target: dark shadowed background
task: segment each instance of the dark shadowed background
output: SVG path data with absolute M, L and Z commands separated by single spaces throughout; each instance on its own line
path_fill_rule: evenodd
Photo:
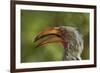
M 21 62 L 39 62 L 56 61 L 60 61 L 62 60 L 63 50 L 60 44 L 61 43 L 50 43 L 40 47 L 36 48 L 34 48 L 36 44 L 33 42 L 35 37 L 38 33 L 44 29 L 49 27 L 62 26 L 73 26 L 77 28 L 81 34 L 83 39 L 84 39 L 84 49 L 81 56 L 83 60 L 85 59 L 89 59 L 89 48 L 90 50 L 89 45 L 89 13 L 84 13 L 68 12 L 60 12 L 44 11 L 37 11 L 25 10 L 21 10 Z

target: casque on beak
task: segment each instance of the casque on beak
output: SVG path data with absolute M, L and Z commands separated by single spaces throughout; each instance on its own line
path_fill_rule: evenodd
M 64 42 L 64 38 L 61 36 L 63 35 L 61 30 L 55 27 L 53 28 L 49 28 L 41 32 L 35 37 L 34 42 L 39 42 L 36 47 L 38 47 L 48 43 L 57 42 L 65 43 Z M 44 40 L 41 39 L 48 37 L 49 36 L 53 35 L 53 37 L 50 37 Z M 43 41 L 40 41 L 41 40 Z

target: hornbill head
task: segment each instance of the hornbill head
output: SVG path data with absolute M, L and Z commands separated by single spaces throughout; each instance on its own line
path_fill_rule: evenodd
M 47 43 L 60 42 L 63 46 L 64 51 L 63 60 L 77 60 L 81 59 L 80 56 L 83 49 L 83 41 L 79 33 L 75 27 L 65 26 L 59 26 L 61 27 L 56 27 L 48 28 L 38 34 L 35 38 L 34 42 L 38 42 L 38 45 L 35 47 L 37 47 L 47 44 Z

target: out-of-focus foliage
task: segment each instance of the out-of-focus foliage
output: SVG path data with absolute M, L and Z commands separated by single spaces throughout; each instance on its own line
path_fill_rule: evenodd
M 45 46 L 37 47 L 39 48 L 34 48 L 35 44 L 34 41 L 33 43 L 35 37 L 38 33 L 44 29 L 49 27 L 62 26 L 73 26 L 77 28 L 80 32 L 82 36 L 82 37 L 84 40 L 84 49 L 82 55 L 82 59 L 89 59 L 89 13 L 84 13 L 68 12 L 61 12 L 39 11 L 23 10 L 21 10 L 21 62 L 37 62 L 54 61 L 61 61 L 62 59 L 63 52 L 63 48 L 61 47 L 60 43 L 54 43 L 46 44 Z

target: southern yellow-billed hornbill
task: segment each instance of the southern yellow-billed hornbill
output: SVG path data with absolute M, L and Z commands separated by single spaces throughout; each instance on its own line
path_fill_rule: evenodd
M 64 46 L 62 47 L 64 50 L 63 60 L 81 60 L 81 57 L 80 56 L 82 52 L 83 48 L 83 42 L 82 38 L 79 33 L 75 27 L 65 26 L 61 26 L 57 27 L 54 27 L 46 29 L 38 34 L 35 39 L 35 40 L 33 41 L 38 42 L 37 48 L 38 47 L 45 44 L 55 42 L 59 42 Z

